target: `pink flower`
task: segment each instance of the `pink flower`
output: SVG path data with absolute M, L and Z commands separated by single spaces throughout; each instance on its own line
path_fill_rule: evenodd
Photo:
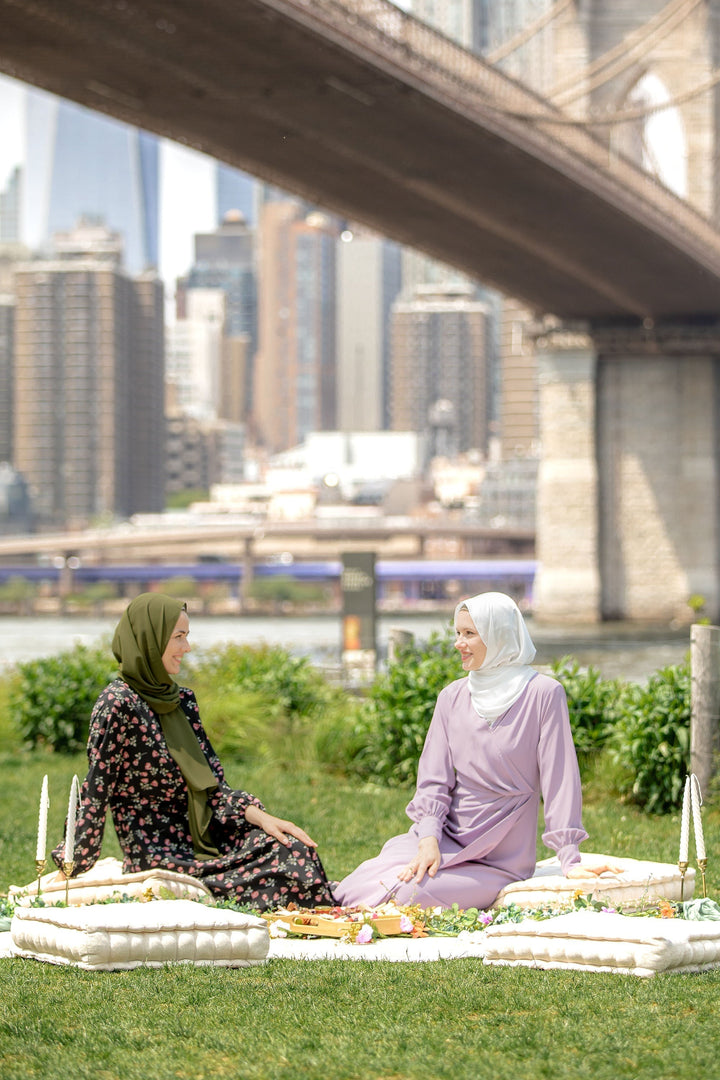
M 373 930 L 371 926 L 367 924 L 364 924 L 359 931 L 356 938 L 356 943 L 361 944 L 365 944 L 371 942 L 373 938 Z
M 403 933 L 408 933 L 412 932 L 413 928 L 413 923 L 407 915 L 403 914 L 400 917 L 400 931 Z

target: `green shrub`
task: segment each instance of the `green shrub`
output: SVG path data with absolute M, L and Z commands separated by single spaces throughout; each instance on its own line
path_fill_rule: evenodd
M 193 662 L 190 680 L 196 691 L 204 724 L 219 755 L 229 754 L 242 761 L 274 760 L 280 762 L 290 762 L 298 759 L 311 760 L 317 755 L 315 745 L 318 725 L 321 721 L 331 727 L 332 716 L 341 717 L 347 706 L 347 697 L 340 689 L 331 686 L 320 671 L 306 658 L 292 656 L 283 648 L 269 645 L 245 646 L 230 644 L 209 650 Z
M 307 604 L 324 602 L 328 597 L 328 588 L 324 585 L 311 582 L 297 581 L 290 576 L 285 574 L 263 578 L 255 578 L 252 583 L 250 591 L 251 597 L 260 602 L 279 604 Z
M 182 601 L 186 600 L 197 595 L 198 589 L 196 581 L 190 576 L 183 576 L 181 575 L 162 579 L 161 588 L 162 593 Z
M 286 758 L 288 748 L 286 744 L 289 726 L 286 715 L 273 699 L 260 690 L 217 687 L 221 692 L 203 696 L 201 703 L 201 714 L 204 725 L 214 747 L 220 758 L 231 757 L 241 763 L 255 763 L 263 761 L 271 750 L 280 758 Z
M 106 581 L 99 581 L 88 585 L 81 591 L 72 594 L 68 599 L 77 606 L 81 608 L 91 608 L 117 596 L 117 590 L 113 583 Z
M 313 749 L 316 760 L 330 771 L 343 775 L 358 771 L 356 764 L 359 755 L 365 752 L 367 741 L 366 731 L 361 721 L 362 702 L 348 694 L 338 692 L 337 697 L 331 700 L 313 727 Z
M 2 753 L 12 752 L 20 748 L 22 740 L 11 711 L 10 702 L 15 692 L 19 677 L 16 668 L 12 667 L 3 671 L 0 677 L 0 749 Z
M 38 589 L 37 584 L 24 577 L 18 575 L 10 577 L 0 585 L 0 602 L 14 604 L 22 604 L 33 599 L 37 595 Z
M 406 645 L 400 648 L 395 662 L 390 665 L 387 672 L 378 676 L 370 687 L 361 715 L 360 730 L 365 746 L 355 757 L 354 770 L 364 775 L 392 784 L 412 785 L 415 781 L 418 760 L 433 713 L 436 700 L 441 689 L 463 674 L 450 634 L 434 633 L 426 643 Z
M 668 666 L 654 674 L 644 686 L 629 684 L 624 695 L 611 743 L 613 760 L 622 768 L 620 783 L 621 792 L 647 812 L 667 813 L 678 809 L 685 777 L 689 767 L 691 702 L 690 697 L 690 666 L 688 660 L 683 665 Z
M 572 656 L 564 656 L 552 662 L 551 672 L 563 685 L 567 696 L 570 722 L 575 746 L 579 756 L 600 750 L 607 742 L 612 733 L 621 708 L 626 686 L 617 680 L 604 680 L 599 670 L 593 667 L 582 668 Z
M 9 709 L 11 720 L 28 746 L 48 746 L 57 752 L 72 753 L 85 748 L 91 711 L 98 694 L 117 673 L 117 666 L 106 648 L 91 649 L 77 644 L 73 649 L 54 656 L 18 664 L 11 689 Z
M 295 716 L 303 716 L 319 708 L 324 701 L 327 684 L 321 673 L 304 657 L 296 657 L 280 646 L 262 644 L 257 646 L 226 644 L 207 650 L 192 661 L 193 685 L 205 694 L 234 689 L 260 691 L 267 695 L 275 707 Z
M 187 489 L 171 493 L 166 496 L 166 508 L 169 510 L 186 509 L 195 502 L 206 502 L 209 498 L 209 491 L 202 488 L 196 488 L 192 489 Z

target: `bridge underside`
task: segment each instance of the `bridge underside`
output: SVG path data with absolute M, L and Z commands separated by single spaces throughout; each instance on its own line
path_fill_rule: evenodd
M 483 115 L 463 107 L 462 95 L 444 93 L 390 62 L 368 43 L 312 23 L 313 8 L 264 0 L 143 0 L 63 0 L 0 0 L 0 70 L 120 119 L 186 143 L 458 267 L 543 312 L 596 323 L 711 318 L 720 307 L 720 251 L 700 258 L 673 233 L 662 232 L 656 212 L 610 200 L 591 167 L 568 154 L 552 156 L 534 125 L 505 120 L 494 106 Z

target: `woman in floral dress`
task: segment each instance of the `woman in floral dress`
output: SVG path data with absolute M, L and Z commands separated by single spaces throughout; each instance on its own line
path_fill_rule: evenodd
M 293 902 L 306 907 L 333 903 L 331 890 L 313 841 L 300 826 L 269 814 L 257 797 L 228 787 L 221 765 L 202 726 L 194 693 L 174 682 L 184 656 L 189 650 L 189 621 L 184 604 L 168 596 L 148 592 L 132 600 L 115 630 L 112 646 L 121 674 L 102 691 L 93 709 L 88 740 L 89 771 L 82 786 L 74 852 L 74 875 L 89 870 L 100 855 L 106 815 L 109 808 L 124 857 L 123 870 L 128 873 L 160 867 L 198 877 L 215 895 L 232 898 L 262 911 Z M 52 853 L 60 867 L 65 854 L 63 842 Z

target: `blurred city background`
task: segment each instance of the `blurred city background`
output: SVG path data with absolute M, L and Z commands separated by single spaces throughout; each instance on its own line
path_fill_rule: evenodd
M 537 495 L 541 450 L 537 337 L 548 328 L 537 311 L 442 262 L 238 169 L 19 81 L 2 77 L 0 87 L 4 137 L 0 165 L 0 542 L 0 609 L 20 613 L 66 610 L 75 603 L 106 608 L 135 590 L 174 578 L 195 593 L 198 610 L 221 613 L 331 608 L 339 603 L 340 555 L 349 549 L 376 553 L 380 610 L 427 610 L 482 588 L 504 588 L 531 610 L 537 563 Z M 625 79 L 620 109 L 637 111 L 601 137 L 677 195 L 694 201 L 683 118 L 666 85 L 642 52 L 688 24 L 696 3 L 644 4 L 603 69 L 589 57 L 572 74 L 571 3 L 563 0 L 407 0 L 398 6 L 569 112 L 614 80 Z M 651 618 L 690 617 L 714 595 L 689 573 L 675 591 L 674 608 L 649 610 Z M 592 615 L 633 617 L 632 604 L 607 599 Z M 627 4 L 606 5 L 620 24 Z M 10 541 L 20 534 L 34 539 L 19 547 Z

